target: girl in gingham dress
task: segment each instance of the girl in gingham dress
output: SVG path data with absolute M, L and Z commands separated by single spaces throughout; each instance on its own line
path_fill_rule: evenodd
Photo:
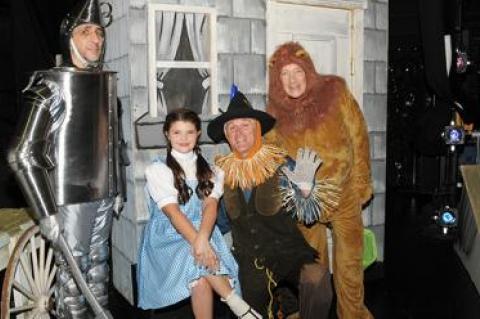
M 158 158 L 145 169 L 147 204 L 150 214 L 150 220 L 146 226 L 140 251 L 138 277 L 139 307 L 146 309 L 162 308 L 178 302 L 190 296 L 193 312 L 196 318 L 213 318 L 213 292 L 215 291 L 239 318 L 253 319 L 262 317 L 241 298 L 238 277 L 238 267 L 219 230 L 215 225 L 218 201 L 223 194 L 223 172 L 217 168 L 213 171 L 200 153 L 198 139 L 201 133 L 200 120 L 197 114 L 187 109 L 177 109 L 167 115 L 164 126 L 164 133 L 168 141 L 166 159 Z

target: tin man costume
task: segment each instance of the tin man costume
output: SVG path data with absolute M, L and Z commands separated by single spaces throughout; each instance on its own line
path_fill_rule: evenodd
M 109 256 L 108 243 L 112 221 L 112 212 L 121 210 L 122 202 L 119 177 L 119 132 L 115 73 L 102 71 L 105 48 L 104 43 L 104 29 L 111 21 L 105 22 L 106 18 L 111 18 L 111 5 L 104 3 L 109 12 L 103 14 L 97 0 L 81 1 L 63 20 L 60 31 L 63 53 L 63 66 L 35 72 L 23 93 L 23 98 L 26 114 L 20 125 L 21 130 L 9 155 L 9 163 L 14 170 L 23 191 L 44 236 L 51 240 L 57 249 L 56 260 L 58 268 L 56 282 L 56 309 L 58 318 L 86 318 L 90 317 L 84 296 L 73 279 L 68 265 L 59 249 L 58 237 L 64 238 L 91 291 L 100 305 L 105 306 L 108 300 L 107 289 L 109 270 L 107 262 Z M 101 40 L 101 52 L 97 61 L 91 61 L 82 56 L 73 39 L 74 29 L 85 24 L 93 24 Z

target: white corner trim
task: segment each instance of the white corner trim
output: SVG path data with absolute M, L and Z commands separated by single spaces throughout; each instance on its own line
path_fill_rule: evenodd
M 368 4 L 367 0 L 268 0 L 268 2 L 287 3 L 292 4 L 296 4 L 316 6 L 330 7 L 334 8 L 343 9 L 363 9 L 363 10 L 367 9 L 367 4 Z
M 179 12 L 198 13 L 216 14 L 216 9 L 213 7 L 189 6 L 191 5 L 181 5 L 167 4 L 155 2 L 149 2 L 148 5 L 149 10 L 162 11 L 175 11 Z

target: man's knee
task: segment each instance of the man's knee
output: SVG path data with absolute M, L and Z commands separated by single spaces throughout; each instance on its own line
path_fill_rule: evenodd
M 108 261 L 109 253 L 109 249 L 107 245 L 101 245 L 103 246 L 99 246 L 92 249 L 89 254 L 90 260 L 93 265 L 105 263 Z
M 304 265 L 300 273 L 300 284 L 316 285 L 320 285 L 324 280 L 330 280 L 330 274 L 328 268 L 321 265 L 317 263 L 310 263 Z
M 330 304 L 333 298 L 333 290 L 331 278 L 328 268 L 316 263 L 308 264 L 303 266 L 300 276 L 299 288 L 300 294 L 300 299 L 309 298 L 309 296 L 317 296 L 320 298 L 314 303 L 325 304 Z
M 328 318 L 330 308 L 333 297 L 333 292 L 330 275 L 328 268 L 315 263 L 307 264 L 303 267 L 300 275 L 299 290 L 300 317 L 308 319 L 311 318 Z
M 92 266 L 87 273 L 87 282 L 90 283 L 101 283 L 108 282 L 109 274 L 109 266 L 106 263 L 102 264 L 92 265 Z
M 108 247 L 97 247 L 91 251 L 90 256 L 90 260 L 91 264 L 89 269 L 87 273 L 87 281 L 90 285 L 94 285 L 98 286 L 102 285 L 106 285 L 109 279 L 109 267 L 107 262 L 108 260 Z

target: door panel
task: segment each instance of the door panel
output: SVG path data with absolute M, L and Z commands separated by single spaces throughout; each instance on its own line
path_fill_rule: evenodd
M 348 85 L 352 87 L 354 79 L 351 60 L 353 58 L 350 26 L 351 14 L 351 10 L 304 5 L 290 4 L 271 2 L 269 8 L 267 16 L 267 55 L 271 56 L 277 46 L 287 41 L 297 41 L 309 52 L 316 68 L 317 72 L 324 74 L 335 74 L 341 76 L 346 80 Z
M 345 58 L 339 55 L 339 49 L 338 51 L 339 42 L 337 38 L 333 36 L 326 36 L 297 34 L 293 36 L 294 41 L 300 42 L 310 54 L 318 73 L 327 74 L 340 74 L 341 67 L 339 61 L 341 61 Z

